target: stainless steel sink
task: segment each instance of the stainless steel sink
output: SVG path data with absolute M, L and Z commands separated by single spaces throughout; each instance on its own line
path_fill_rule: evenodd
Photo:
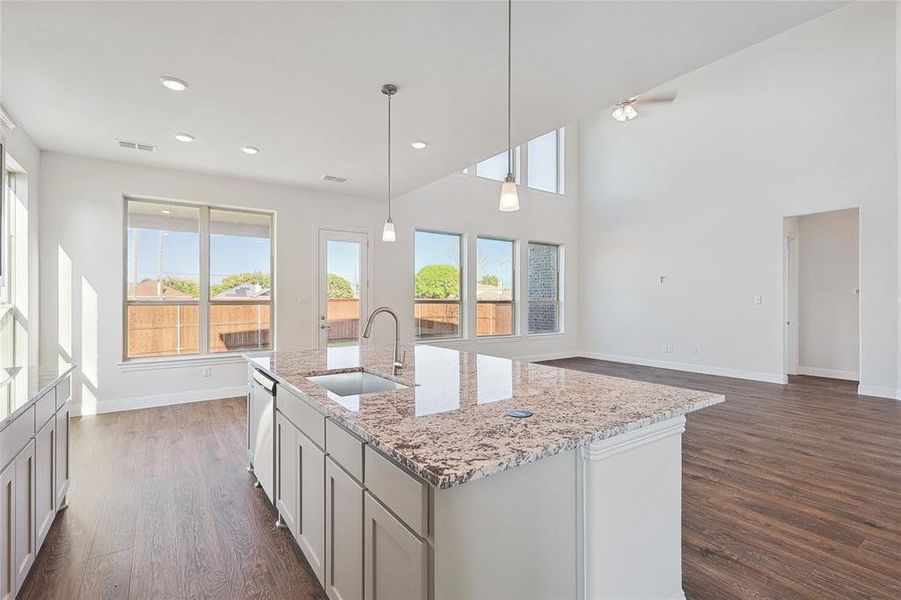
M 321 386 L 339 396 L 348 396 L 403 389 L 409 387 L 395 381 L 366 372 L 358 371 L 307 377 L 308 380 Z

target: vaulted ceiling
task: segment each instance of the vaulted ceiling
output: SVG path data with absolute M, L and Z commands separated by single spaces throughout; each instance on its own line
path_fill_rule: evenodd
M 42 149 L 291 184 L 382 198 L 385 186 L 385 99 L 379 88 L 387 81 L 400 85 L 394 101 L 394 185 L 399 192 L 410 190 L 502 150 L 505 144 L 506 3 L 493 1 L 451 2 L 3 2 L 0 11 L 0 100 Z M 837 8 L 843 2 L 516 2 L 513 6 L 513 138 L 517 143 L 579 118 Z M 160 86 L 161 75 L 174 75 L 190 82 L 186 93 L 173 93 Z M 118 147 L 117 139 L 156 144 L 159 150 L 153 154 Z M 197 141 L 185 145 L 172 138 L 176 132 L 189 132 Z M 324 173 L 349 178 L 345 185 L 323 182 Z M 244 144 L 260 147 L 260 153 L 250 157 L 239 150 Z M 409 142 L 422 139 L 431 143 L 426 150 L 412 150 Z

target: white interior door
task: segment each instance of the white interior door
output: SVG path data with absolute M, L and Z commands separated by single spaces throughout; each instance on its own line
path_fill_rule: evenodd
M 369 283 L 368 234 L 363 232 L 323 229 L 319 231 L 318 308 L 319 348 L 325 348 L 329 346 L 355 344 L 359 342 L 362 323 L 369 311 Z

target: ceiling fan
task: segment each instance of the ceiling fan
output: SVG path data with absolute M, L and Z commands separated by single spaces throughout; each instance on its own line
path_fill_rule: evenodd
M 636 106 L 665 103 L 672 103 L 676 98 L 676 93 L 664 96 L 651 96 L 647 97 L 641 96 L 634 96 L 625 101 L 619 103 L 614 106 L 611 116 L 614 120 L 625 123 L 639 116 Z

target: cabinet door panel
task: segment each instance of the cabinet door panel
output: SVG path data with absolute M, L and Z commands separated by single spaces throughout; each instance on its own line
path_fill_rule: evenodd
M 0 599 L 7 600 L 15 598 L 16 589 L 15 584 L 15 483 L 16 464 L 12 462 L 0 475 Z
M 363 488 L 358 484 L 331 459 L 326 457 L 326 578 L 325 587 L 328 597 L 332 600 L 362 600 L 363 575 Z
M 33 439 L 18 456 L 14 462 L 15 470 L 15 505 L 14 556 L 16 591 L 24 580 L 33 562 L 35 553 L 35 505 L 34 501 L 35 491 L 35 445 Z
M 56 422 L 52 418 L 37 435 L 35 439 L 35 508 L 37 548 L 40 549 L 53 521 L 55 514 L 56 499 L 54 482 L 55 478 L 56 444 Z
M 365 492 L 364 542 L 364 599 L 369 600 L 425 600 L 428 594 L 427 585 L 428 578 L 427 551 L 427 544 L 406 527 L 383 507 L 370 493 Z
M 297 447 L 297 439 L 300 434 L 294 426 L 280 412 L 276 412 L 276 480 L 275 484 L 276 506 L 280 516 L 291 532 L 297 534 L 297 522 L 299 473 Z
M 56 435 L 55 486 L 55 508 L 58 510 L 64 506 L 70 483 L 70 428 L 71 402 L 66 402 L 56 414 Z
M 297 444 L 299 491 L 299 504 L 297 516 L 297 530 L 294 536 L 320 582 L 324 586 L 325 528 L 325 454 L 313 441 L 302 433 L 298 431 Z

